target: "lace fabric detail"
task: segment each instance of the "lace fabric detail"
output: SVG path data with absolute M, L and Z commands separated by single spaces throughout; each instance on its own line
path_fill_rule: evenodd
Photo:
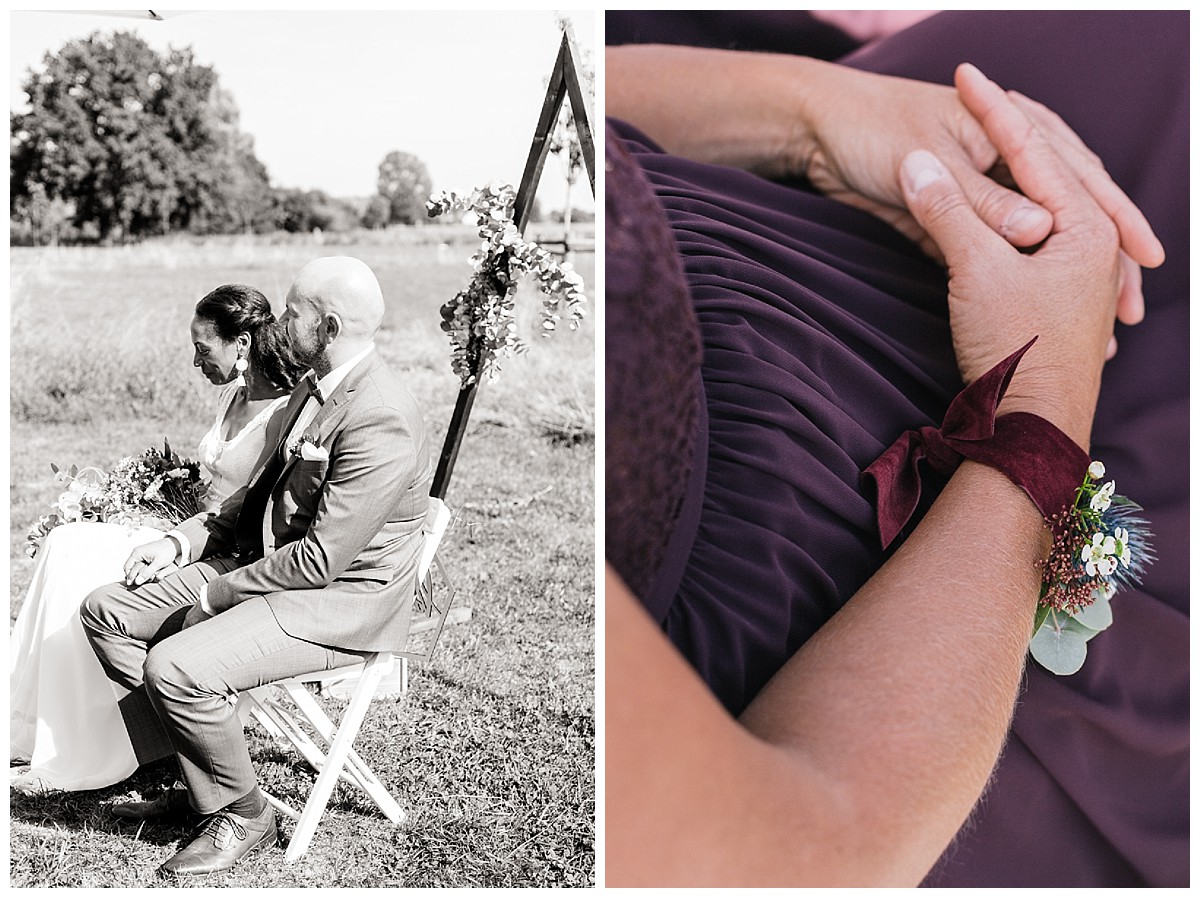
M 643 172 L 610 126 L 606 152 L 606 444 L 606 556 L 634 594 L 647 602 L 679 518 L 695 453 L 700 353 L 699 333 L 676 245 L 665 216 Z

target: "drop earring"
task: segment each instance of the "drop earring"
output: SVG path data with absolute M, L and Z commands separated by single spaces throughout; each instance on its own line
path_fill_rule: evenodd
M 240 387 L 246 387 L 246 380 L 244 374 L 248 367 L 248 363 L 240 354 L 235 363 L 234 367 L 237 372 L 236 384 Z

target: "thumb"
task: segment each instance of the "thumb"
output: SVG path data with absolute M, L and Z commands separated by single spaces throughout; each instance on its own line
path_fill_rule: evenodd
M 925 150 L 914 150 L 905 157 L 901 165 L 900 180 L 905 202 L 915 220 L 937 245 L 950 268 L 966 262 L 972 254 L 991 249 L 993 244 L 1008 245 L 979 216 L 967 198 L 959 184 L 937 157 Z

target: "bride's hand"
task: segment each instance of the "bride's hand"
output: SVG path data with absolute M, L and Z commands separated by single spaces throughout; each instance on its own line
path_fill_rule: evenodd
M 125 584 L 130 587 L 136 587 L 155 579 L 157 575 L 175 562 L 178 551 L 177 543 L 168 538 L 162 538 L 135 548 L 124 564 Z

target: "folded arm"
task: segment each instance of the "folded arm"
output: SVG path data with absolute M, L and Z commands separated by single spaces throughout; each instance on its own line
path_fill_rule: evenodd
M 607 872 L 612 885 L 917 885 L 945 849 L 985 787 L 1004 740 L 1028 644 L 1050 534 L 1026 494 L 995 470 L 964 461 L 908 540 L 825 626 L 788 661 L 736 721 L 729 717 L 612 573 L 607 583 L 606 678 Z M 966 98 L 1027 194 L 1054 214 L 1055 230 L 1032 255 L 1015 251 L 982 221 L 947 168 L 925 150 L 908 155 L 901 166 L 904 196 L 915 217 L 944 251 L 950 266 L 949 303 L 955 350 L 964 379 L 969 383 L 1035 334 L 1040 337 L 1014 378 L 1000 410 L 1039 413 L 1087 449 L 1117 292 L 1117 229 L 1049 141 L 999 88 L 985 80 L 967 85 Z
M 879 216 L 941 260 L 940 248 L 907 209 L 897 174 L 901 159 L 921 147 L 937 154 L 959 183 L 978 216 L 1014 246 L 1027 247 L 1040 243 L 1052 230 L 1050 211 L 989 176 L 999 159 L 996 147 L 962 101 L 963 79 L 955 88 L 865 72 L 811 58 L 764 53 L 636 44 L 606 49 L 606 114 L 633 123 L 671 153 L 698 160 L 740 167 L 773 178 L 806 177 L 820 192 Z M 1118 228 L 1126 258 L 1123 274 L 1128 295 L 1117 309 L 1122 322 L 1132 325 L 1141 319 L 1142 300 L 1137 266 L 1154 267 L 1163 262 L 1163 249 L 1143 215 L 1107 175 L 1101 162 L 1061 119 L 1046 108 L 1014 93 L 1011 98 L 1054 139 L 1068 164 Z
M 995 471 L 965 462 L 905 546 L 778 673 L 737 722 L 729 717 L 610 571 L 606 585 L 607 873 L 611 885 L 916 885 L 941 854 L 982 792 L 1004 740 L 1029 638 L 1040 579 L 1037 563 L 1049 545 L 1038 513 L 1023 493 Z

